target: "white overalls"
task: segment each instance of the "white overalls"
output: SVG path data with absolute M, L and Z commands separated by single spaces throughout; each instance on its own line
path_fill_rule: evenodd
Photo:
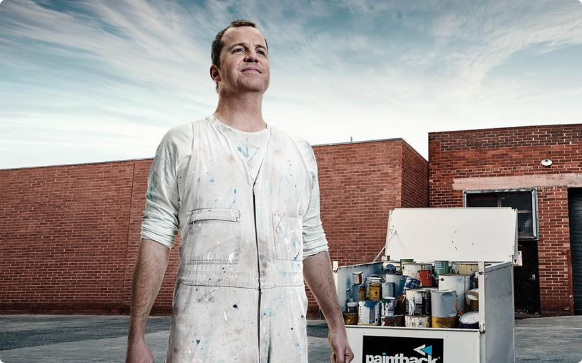
M 174 299 L 172 325 L 167 363 L 196 362 L 256 362 L 267 363 L 307 362 L 306 310 L 307 304 L 303 280 L 302 262 L 305 237 L 302 229 L 305 218 L 319 218 L 319 205 L 317 201 L 316 211 L 311 210 L 313 183 L 318 183 L 313 170 L 315 162 L 311 148 L 303 142 L 271 128 L 271 135 L 256 180 L 251 177 L 246 165 L 233 146 L 212 120 L 208 118 L 191 124 L 193 129 L 192 155 L 187 166 L 180 198 L 178 219 L 182 240 Z M 318 243 L 327 245 L 324 237 Z

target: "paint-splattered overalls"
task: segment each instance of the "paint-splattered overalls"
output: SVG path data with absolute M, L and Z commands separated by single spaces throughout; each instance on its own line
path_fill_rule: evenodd
M 316 163 L 309 145 L 271 128 L 271 135 L 257 178 L 253 181 L 244 162 L 224 135 L 207 119 L 193 123 L 193 148 L 180 205 L 179 216 L 182 243 L 180 249 L 180 262 L 174 298 L 172 326 L 167 363 L 196 362 L 268 362 L 272 363 L 307 362 L 307 343 L 305 317 L 307 305 L 302 272 L 303 244 L 302 228 L 304 219 L 309 214 L 312 183 L 317 183 L 316 175 L 309 171 Z

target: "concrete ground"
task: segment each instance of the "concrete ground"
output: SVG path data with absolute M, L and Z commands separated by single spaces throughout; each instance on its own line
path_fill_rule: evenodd
M 0 362 L 7 363 L 26 362 L 60 363 L 65 362 L 123 362 L 125 353 L 128 316 L 74 316 L 0 315 Z M 516 321 L 516 363 L 532 362 L 582 363 L 582 316 L 568 317 L 520 319 Z M 146 338 L 157 362 L 163 362 L 167 346 L 169 331 L 169 317 L 151 317 L 148 322 Z M 310 363 L 329 362 L 330 351 L 327 341 L 327 327 L 323 321 L 309 321 L 308 330 Z

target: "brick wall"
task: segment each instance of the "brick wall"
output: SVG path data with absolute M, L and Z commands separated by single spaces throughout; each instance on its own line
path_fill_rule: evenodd
M 572 314 L 573 300 L 571 293 L 571 271 L 568 217 L 568 187 L 580 187 L 578 180 L 582 173 L 582 125 L 557 125 L 450 132 L 429 133 L 429 207 L 461 207 L 463 203 L 463 188 L 454 187 L 463 181 L 466 190 L 477 189 L 497 189 L 523 187 L 534 187 L 538 189 L 538 211 L 539 229 L 538 252 L 539 257 L 541 308 L 543 314 Z M 551 159 L 553 163 L 552 167 L 543 167 L 540 162 L 544 159 Z M 488 184 L 496 187 L 483 188 Z M 471 182 L 477 187 L 472 189 Z
M 151 163 L 149 159 L 121 162 L 8 170 L 0 170 L 0 187 L 4 194 L 0 212 L 0 257 L 3 263 L 0 278 L 0 313 L 22 312 L 81 313 L 125 313 L 129 312 L 131 281 L 139 244 L 139 236 L 148 171 Z M 401 206 L 426 206 L 426 196 L 427 163 L 401 139 L 374 142 L 319 146 L 314 148 L 318 160 L 322 205 L 322 219 L 330 245 L 330 256 L 342 265 L 371 261 L 383 246 L 389 209 Z M 162 286 L 152 312 L 165 315 L 171 311 L 173 284 L 178 264 L 178 245 L 171 251 L 170 262 Z M 317 312 L 317 306 L 309 293 L 310 313 Z

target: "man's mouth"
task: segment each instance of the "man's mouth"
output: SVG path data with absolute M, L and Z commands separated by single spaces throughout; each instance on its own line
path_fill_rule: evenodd
M 242 71 L 244 73 L 262 73 L 258 68 L 250 67 L 246 67 L 248 68 L 243 68 Z

